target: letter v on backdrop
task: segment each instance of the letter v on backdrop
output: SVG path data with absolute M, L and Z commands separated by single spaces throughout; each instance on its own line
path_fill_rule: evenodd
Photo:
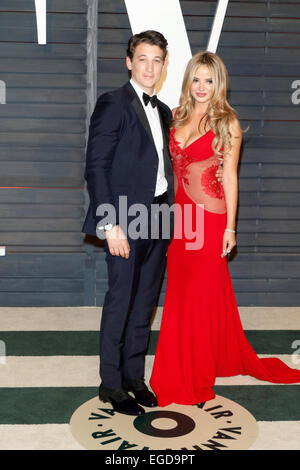
M 179 0 L 125 0 L 128 16 L 133 34 L 140 32 L 147 29 L 154 29 L 163 33 L 167 39 L 169 44 L 169 53 L 167 59 L 168 60 L 166 71 L 157 87 L 156 91 L 161 100 L 165 102 L 172 108 L 178 105 L 183 74 L 188 61 L 191 57 L 191 50 L 184 22 Z M 208 44 L 206 49 L 212 52 L 216 52 L 217 47 L 225 16 L 228 3 L 228 0 L 219 0 L 216 11 Z M 46 0 L 35 0 L 38 40 L 38 44 L 46 44 Z
M 156 91 L 160 99 L 173 108 L 177 106 L 179 100 L 182 81 L 185 68 L 192 54 L 182 13 L 179 0 L 125 0 L 128 16 L 133 34 L 149 29 L 156 30 L 162 33 L 168 41 L 168 47 L 169 53 L 167 57 L 167 65 L 166 72 L 157 87 Z M 228 0 L 219 0 L 214 19 L 210 36 L 206 50 L 216 52 L 217 47 L 225 16 L 228 3 Z M 200 10 L 201 12 L 201 2 L 198 2 Z

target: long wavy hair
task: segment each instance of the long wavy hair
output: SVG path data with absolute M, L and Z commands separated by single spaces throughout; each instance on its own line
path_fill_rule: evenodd
M 221 158 L 231 149 L 230 139 L 231 135 L 229 128 L 235 117 L 236 112 L 230 105 L 227 100 L 227 95 L 229 83 L 227 70 L 221 58 L 216 54 L 209 52 L 199 52 L 191 58 L 186 68 L 183 80 L 179 105 L 173 118 L 171 126 L 177 128 L 185 126 L 190 120 L 195 103 L 195 101 L 190 92 L 190 89 L 196 72 L 199 66 L 204 65 L 208 67 L 212 75 L 213 83 L 213 93 L 206 112 L 201 118 L 199 122 L 199 130 L 202 119 L 205 119 L 205 129 L 209 128 L 214 132 L 215 136 L 212 143 L 212 148 L 214 152 L 214 156 Z

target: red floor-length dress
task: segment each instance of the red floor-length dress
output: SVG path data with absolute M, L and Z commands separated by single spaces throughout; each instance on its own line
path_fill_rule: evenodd
M 195 404 L 215 398 L 213 388 L 216 377 L 243 375 L 249 375 L 261 380 L 277 383 L 300 383 L 300 370 L 290 368 L 278 358 L 258 358 L 245 336 L 240 319 L 226 257 L 221 257 L 223 236 L 227 221 L 225 198 L 222 185 L 217 180 L 215 174 L 220 161 L 212 155 L 211 143 L 215 135 L 211 130 L 192 143 L 183 150 L 174 137 L 175 130 L 172 128 L 170 136 L 170 150 L 173 161 L 175 177 L 176 202 L 175 217 L 175 233 L 169 248 L 167 258 L 167 285 L 160 332 L 150 384 L 157 397 L 159 406 L 165 406 L 172 403 L 183 404 Z M 199 234 L 192 239 L 193 232 Z

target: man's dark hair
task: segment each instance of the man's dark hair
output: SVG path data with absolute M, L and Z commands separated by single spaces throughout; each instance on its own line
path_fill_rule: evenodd
M 167 53 L 167 49 L 168 43 L 164 36 L 160 33 L 152 30 L 147 30 L 149 31 L 144 31 L 138 34 L 133 35 L 130 39 L 128 43 L 127 56 L 132 60 L 136 48 L 139 44 L 144 43 L 151 45 L 155 45 L 162 49 L 163 53 L 163 60 L 165 60 Z

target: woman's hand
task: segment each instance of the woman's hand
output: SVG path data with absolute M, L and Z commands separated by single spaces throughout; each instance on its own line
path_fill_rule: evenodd
M 230 253 L 233 247 L 236 246 L 236 237 L 235 233 L 227 231 L 224 231 L 223 240 L 223 251 L 221 255 L 221 257 L 223 257 Z

